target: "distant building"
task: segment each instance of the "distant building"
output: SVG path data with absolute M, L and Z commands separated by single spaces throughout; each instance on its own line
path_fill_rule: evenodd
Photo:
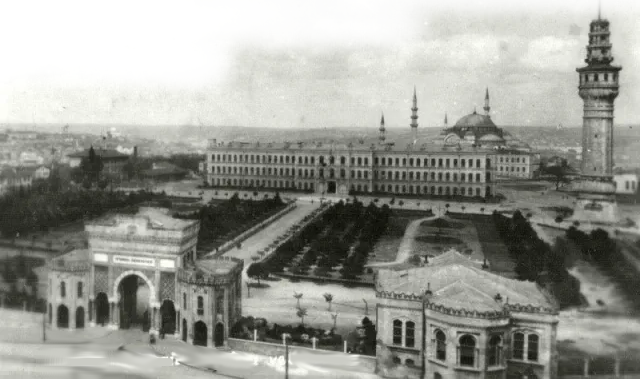
M 23 166 L 35 166 L 42 165 L 44 162 L 44 158 L 40 155 L 34 152 L 28 151 L 24 152 L 22 152 L 19 157 L 19 164 Z
M 141 328 L 153 334 L 166 333 L 196 345 L 212 346 L 224 346 L 229 336 L 230 328 L 241 316 L 242 304 L 242 272 L 244 264 L 242 260 L 231 258 L 196 260 L 196 247 L 200 221 L 174 219 L 165 209 L 141 207 L 137 214 L 111 214 L 85 224 L 85 231 L 88 236 L 88 248 L 74 250 L 53 258 L 49 265 L 48 322 L 54 329 L 69 329 L 102 326 L 118 329 Z M 140 289 L 146 287 L 146 292 Z
M 130 157 L 129 155 L 123 154 L 114 149 L 94 148 L 96 155 L 101 157 L 104 167 L 102 173 L 110 176 L 115 179 L 122 180 L 125 178 L 124 167 Z M 86 149 L 86 150 L 68 155 L 69 159 L 69 165 L 72 167 L 79 167 L 83 158 L 88 158 L 90 149 Z
M 151 180 L 156 181 L 176 181 L 181 180 L 185 178 L 189 170 L 184 169 L 173 164 L 168 162 L 159 162 L 152 164 L 152 168 L 147 170 L 142 171 L 141 175 L 143 179 Z
M 534 283 L 509 279 L 492 273 L 482 268 L 482 263 L 473 261 L 456 251 L 450 251 L 431 259 L 426 266 L 398 270 L 381 268 L 376 277 L 377 317 L 377 367 L 385 377 L 400 378 L 555 378 L 557 374 L 557 357 L 556 338 L 558 319 L 557 305 L 552 297 Z
M 28 172 L 11 167 L 7 167 L 0 169 L 0 196 L 12 189 L 16 189 L 20 187 L 31 187 L 33 180 L 33 176 L 31 172 Z
M 11 141 L 15 141 L 34 140 L 38 139 L 38 133 L 33 131 L 19 130 L 10 130 L 8 129 L 5 133 L 7 136 L 7 140 Z
M 614 174 L 613 179 L 615 186 L 615 190 L 616 194 L 636 194 L 638 191 L 638 173 L 621 173 L 619 174 Z
M 539 176 L 540 155 L 527 152 L 523 152 L 516 150 L 497 150 L 496 155 L 496 174 L 498 178 L 534 179 Z

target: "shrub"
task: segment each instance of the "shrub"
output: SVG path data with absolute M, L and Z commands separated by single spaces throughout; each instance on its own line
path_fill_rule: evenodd
M 555 219 L 555 222 L 559 223 L 563 222 L 563 218 L 561 216 L 557 216 Z

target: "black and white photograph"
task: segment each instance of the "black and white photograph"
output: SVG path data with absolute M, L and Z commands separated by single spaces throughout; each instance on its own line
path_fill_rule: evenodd
M 8 0 L 0 3 L 0 336 L 0 377 L 35 379 L 227 379 L 640 379 L 640 2 L 629 0 L 508 1 L 504 0 L 111 0 Z

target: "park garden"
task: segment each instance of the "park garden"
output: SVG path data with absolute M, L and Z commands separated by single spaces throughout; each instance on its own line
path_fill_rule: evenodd
M 194 219 L 200 221 L 197 250 L 199 256 L 209 253 L 253 226 L 258 224 L 287 207 L 278 194 L 271 198 L 255 199 L 250 198 L 242 201 L 236 192 L 232 197 L 225 201 L 214 201 L 194 212 L 174 214 L 174 217 L 182 219 Z
M 274 253 L 261 262 L 252 265 L 263 265 L 264 271 L 283 276 L 296 278 L 342 280 L 357 282 L 373 283 L 373 272 L 365 272 L 365 266 L 368 257 L 380 236 L 385 230 L 391 215 L 391 211 L 388 206 L 377 207 L 373 202 L 366 207 L 357 199 L 348 203 L 340 202 L 334 205 L 321 216 L 298 233 L 279 246 Z

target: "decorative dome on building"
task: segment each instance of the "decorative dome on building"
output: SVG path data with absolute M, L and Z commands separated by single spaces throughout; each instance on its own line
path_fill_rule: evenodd
M 487 127 L 491 127 L 496 128 L 496 126 L 488 115 L 483 115 L 479 114 L 474 111 L 473 113 L 465 116 L 458 120 L 454 126 L 454 128 L 466 128 Z

